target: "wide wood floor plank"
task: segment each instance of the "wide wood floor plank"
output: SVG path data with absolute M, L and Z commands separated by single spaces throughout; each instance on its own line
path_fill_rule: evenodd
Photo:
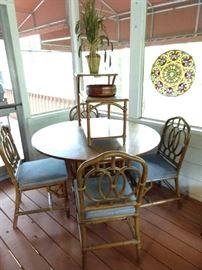
M 127 266 L 127 270 L 135 270 L 140 268 L 138 267 L 135 268 L 134 264 L 127 260 L 127 259 L 114 249 L 104 249 L 106 250 L 102 250 L 94 252 L 92 253 L 95 254 L 101 260 L 99 261 L 104 261 L 106 265 L 112 269 L 121 269 L 125 269 Z M 93 235 L 89 234 L 89 239 L 93 245 L 93 243 L 97 243 L 100 241 L 99 237 L 96 237 L 96 235 Z M 40 197 L 40 194 L 37 194 L 37 204 L 38 202 L 42 208 L 43 207 L 45 203 L 45 201 L 43 197 L 44 196 Z M 36 196 L 36 194 L 32 193 L 32 192 L 28 195 L 33 198 L 32 196 Z M 76 222 L 75 220 L 75 225 L 77 229 L 77 226 Z M 94 265 L 92 269 L 94 269 L 95 266 Z M 80 253 L 81 251 L 79 247 Z M 89 269 L 89 265 L 88 263 L 88 267 Z M 89 257 L 88 260 L 89 262 Z
M 187 259 L 181 257 L 181 253 L 176 252 L 171 249 L 168 249 L 165 245 L 165 240 L 164 243 L 159 243 L 152 237 L 148 237 L 147 232 L 147 230 L 144 234 L 144 240 L 142 244 L 143 247 L 146 247 L 145 240 L 147 240 L 146 242 L 148 247 L 153 246 L 152 250 L 146 248 L 147 252 L 148 252 L 153 256 L 158 259 L 161 264 L 162 269 L 164 264 L 168 266 L 168 268 L 171 264 L 174 268 L 179 269 L 201 269 L 200 264 L 202 267 L 200 256 L 201 252 L 196 252 L 195 254 L 195 247 L 193 247 L 193 252 L 186 243 L 184 245 L 184 239 L 179 239 L 179 244 L 177 241 L 177 245 L 180 245 L 180 247 L 184 248 L 187 253 L 190 251 L 191 258 Z M 201 247 L 201 242 L 199 237 L 197 238 L 193 235 L 191 233 L 191 240 L 187 239 L 190 244 L 192 239 L 193 240 L 197 240 L 198 246 L 200 250 Z M 143 218 L 147 217 L 148 212 L 151 207 L 147 208 L 149 209 L 141 209 L 143 213 L 140 215 L 144 217 Z M 101 230 L 100 235 L 104 237 L 105 236 L 107 231 L 106 230 Z M 164 228 L 160 228 L 162 227 L 156 225 L 160 231 Z M 174 224 L 170 223 L 172 224 L 166 225 L 170 228 Z M 127 231 L 124 231 L 123 235 L 127 235 Z M 107 236 L 105 240 L 110 239 L 109 235 Z M 97 229 L 93 232 L 97 233 L 98 231 Z M 71 211 L 74 216 L 76 214 Z M 182 229 L 181 233 L 185 233 Z M 119 226 L 118 224 L 119 229 L 121 228 L 120 224 Z M 118 236 L 117 236 L 113 239 L 117 239 Z M 129 254 L 129 251 L 124 254 Z M 175 242 L 175 237 L 173 237 L 173 238 Z M 157 225 L 158 223 L 158 218 L 157 220 Z M 150 223 L 147 224 L 150 226 Z M 104 231 L 104 234 L 101 232 Z M 152 218 L 155 219 L 155 217 Z M 193 264 L 196 263 L 196 265 Z M 192 257 L 193 254 L 193 259 Z
M 18 270 L 23 269 L 20 266 L 11 254 L 12 254 L 8 247 L 6 246 L 1 237 L 0 238 L 0 269 L 2 270 L 6 270 L 10 269 L 14 270 Z
M 201 213 L 202 207 L 202 202 L 198 202 L 188 198 L 187 196 L 182 196 L 181 201 L 181 208 L 180 215 L 187 219 L 189 221 L 194 225 L 202 226 L 202 217 Z M 155 185 L 154 188 L 149 191 L 149 193 L 154 200 L 159 199 L 159 197 L 171 197 L 169 196 L 173 193 L 170 190 L 162 186 Z M 168 203 L 165 205 L 172 205 L 175 209 L 177 206 L 177 201 L 175 201 L 173 202 Z
M 202 265 L 202 259 L 201 252 L 198 251 L 185 244 L 184 242 L 180 241 L 171 235 L 163 231 L 156 227 L 151 223 L 142 217 L 141 224 L 142 231 L 157 242 L 161 244 L 161 245 L 174 252 L 179 256 L 180 256 L 186 260 L 200 269 L 201 269 Z
M 147 209 L 145 208 L 141 209 L 142 211 L 142 215 L 144 215 L 144 219 L 151 223 L 160 229 L 164 231 L 188 245 L 194 249 L 199 250 L 197 251 L 202 252 L 202 242 L 198 234 L 198 236 L 197 236 L 182 229 L 178 226 L 158 216 L 151 211 L 150 212 L 151 207 Z M 179 211 L 181 210 L 177 210 L 175 211 Z
M 73 269 L 77 270 L 81 268 L 76 264 L 68 254 L 67 254 L 57 245 L 53 239 L 49 237 L 45 231 L 41 229 L 39 225 L 36 223 L 32 221 L 35 221 L 27 216 L 20 216 L 18 222 L 18 228 L 25 236 L 30 243 L 45 260 L 48 261 L 52 268 L 55 269 L 66 270 L 66 266 L 64 265 L 67 265 Z M 7 199 L 8 200 L 4 199 L 4 203 L 2 203 L 2 208 L 9 217 L 12 218 L 13 214 L 14 207 L 14 203 L 7 197 Z M 42 213 L 38 214 L 31 215 L 33 216 L 37 215 L 39 218 L 43 218 Z M 0 197 L 3 197 L 2 193 Z M 25 197 L 24 200 L 25 202 Z
M 51 238 L 54 243 L 50 244 L 50 240 L 37 234 L 37 239 L 44 238 L 44 242 L 38 246 L 35 241 L 35 246 L 46 259 L 50 262 L 52 267 L 54 267 L 55 258 L 59 258 L 60 262 L 63 266 L 68 265 L 70 269 L 75 269 L 70 264 L 71 260 L 65 263 L 62 260 L 62 256 L 56 256 L 56 253 L 50 257 L 45 253 L 50 249 L 46 247 L 52 246 L 54 253 L 55 243 L 65 252 L 72 258 L 81 266 L 81 253 L 80 244 L 79 240 L 74 237 L 69 233 L 46 213 L 39 213 L 30 215 L 31 219 Z M 34 207 L 37 208 L 36 204 L 34 204 L 30 199 L 29 201 L 29 197 L 36 200 L 38 205 L 43 204 L 43 206 L 48 202 L 39 192 L 34 191 L 26 192 L 26 196 L 23 196 L 23 206 L 24 210 L 30 209 Z M 110 270 L 103 262 L 99 260 L 92 254 L 88 257 L 89 265 L 88 263 L 89 269 L 94 269 L 95 265 L 97 265 L 97 269 Z M 7 186 L 3 189 L 10 196 L 14 198 L 13 190 Z M 19 217 L 19 228 L 22 229 L 21 224 L 23 227 L 24 221 L 25 223 L 26 216 Z M 66 220 L 68 220 L 64 212 L 56 211 L 61 213 L 64 216 Z M 28 235 L 29 239 L 31 239 L 33 235 Z M 77 224 L 74 225 L 77 231 Z M 44 250 L 41 249 L 44 245 Z M 61 268 L 54 268 L 57 269 L 63 269 Z M 59 267 L 59 265 L 56 266 Z
M 177 208 L 176 202 L 172 202 L 167 204 L 159 205 L 147 208 L 148 209 L 155 214 L 179 227 L 188 232 L 198 237 L 200 235 L 201 229 L 202 226 L 199 225 L 194 223 L 188 219 L 182 214 L 182 210 Z M 202 208 L 201 206 L 201 210 L 202 212 Z
M 142 268 L 140 269 L 148 270 L 146 269 L 150 270 L 152 265 L 152 269 L 159 270 L 169 269 L 166 266 L 157 259 L 152 256 L 143 249 L 142 252 L 142 256 L 145 258 L 142 260 L 140 265 L 136 263 L 136 256 L 135 249 L 133 246 L 129 246 L 124 249 L 123 247 L 117 248 L 118 251 L 130 261 L 134 263 L 137 266 Z M 111 238 L 109 237 L 108 239 L 107 234 L 109 233 L 105 233 L 111 228 L 108 225 L 103 228 L 105 229 L 100 231 L 96 229 L 99 227 L 97 226 L 103 226 L 101 225 L 95 225 L 95 226 L 94 230 L 92 225 L 90 230 L 94 232 L 93 238 L 89 240 L 93 241 L 94 238 L 95 240 L 95 235 L 98 235 L 98 241 L 102 241 L 106 242 Z M 75 225 L 73 226 L 68 227 L 67 223 L 64 217 L 58 217 L 59 213 L 57 212 L 52 212 L 51 215 L 54 216 L 60 222 L 65 226 L 67 226 L 70 231 L 71 229 L 73 234 L 74 232 Z M 72 214 L 75 221 L 71 221 L 76 223 L 75 216 L 75 210 L 73 205 L 71 208 L 71 214 Z M 114 238 L 114 241 L 118 239 L 123 240 L 123 236 L 122 238 L 120 238 L 120 234 L 116 234 Z M 121 228 L 122 226 L 119 225 L 123 224 L 119 222 L 117 227 Z M 111 237 L 115 233 L 111 232 L 110 232 Z M 109 250 L 107 250 L 107 254 L 109 254 Z M 127 228 L 127 233 L 128 231 L 128 226 Z M 100 252 L 96 253 L 98 254 L 99 253 L 100 255 Z
M 201 213 L 202 207 L 202 203 L 198 202 L 196 202 L 194 203 L 192 199 L 186 199 L 188 200 L 184 200 L 184 204 L 182 208 L 184 214 L 188 219 L 192 220 L 192 222 L 197 224 L 201 226 L 202 228 L 202 217 Z
M 90 226 L 90 229 L 95 232 L 94 233 L 99 235 L 101 237 L 107 242 L 112 242 L 117 240 L 118 239 L 121 241 L 131 237 L 131 234 L 127 224 L 124 222 L 110 222 L 112 223 L 104 224 L 98 224 Z M 138 266 L 145 270 L 150 269 L 157 269 L 161 270 L 170 269 L 165 264 L 152 256 L 145 250 L 143 246 L 144 246 L 142 241 L 141 260 Z M 121 247 L 117 247 L 116 249 L 124 256 L 129 260 L 135 264 L 137 264 L 136 259 L 136 253 L 135 246 L 131 245 L 127 245 L 129 246 Z M 118 231 L 113 228 L 117 228 L 118 226 Z
M 142 232 L 141 233 L 141 239 L 142 247 L 141 258 L 142 258 L 141 262 L 141 266 L 145 264 L 146 262 L 146 269 L 165 269 L 165 268 L 179 270 L 187 269 L 194 270 L 198 269 L 198 268 L 194 266 L 163 246 L 156 242 L 155 239 L 152 239 Z M 125 238 L 130 236 L 130 232 L 128 231 L 127 224 L 120 225 L 119 223 L 114 222 L 109 225 Z M 129 247 L 125 247 L 126 251 L 127 250 L 126 254 L 132 258 L 132 253 L 129 249 L 131 248 Z M 155 258 L 156 262 L 152 262 L 151 260 L 149 264 L 147 257 L 150 257 L 148 256 Z M 107 230 L 103 228 L 101 229 L 100 227 L 100 231 L 105 231 Z M 107 238 L 110 239 L 110 235 L 107 235 Z M 116 235 L 114 232 L 114 237 L 116 237 Z M 98 228 L 96 228 L 96 231 L 98 231 Z M 111 235 L 113 235 L 112 232 Z M 156 265 L 153 264 L 155 263 Z
M 120 247 L 109 249 L 93 251 L 88 253 L 88 266 L 87 270 L 120 270 L 124 269 L 129 270 L 166 270 L 170 269 L 177 270 L 202 270 L 202 254 L 201 217 L 198 216 L 202 208 L 200 203 L 187 199 L 183 200 L 182 209 L 177 209 L 177 202 L 146 208 L 142 208 L 141 215 L 141 231 L 142 243 L 141 260 L 139 264 L 136 261 L 136 252 L 133 246 Z M 0 270 L 10 270 L 19 269 L 19 265 L 15 261 L 9 251 L 10 248 L 16 258 L 25 270 L 35 269 L 40 270 L 46 269 L 61 270 L 81 270 L 81 250 L 75 211 L 74 201 L 71 197 L 71 217 L 68 219 L 63 211 L 33 214 L 29 216 L 25 216 L 19 217 L 18 230 L 12 230 L 12 224 L 15 194 L 13 185 L 8 181 L 0 182 L 0 220 L 4 220 L 0 224 L 0 240 Z M 89 240 L 91 243 L 106 242 L 119 239 L 122 240 L 129 236 L 130 233 L 125 222 L 114 222 L 109 224 L 99 224 L 89 227 Z M 46 203 L 47 192 L 43 190 L 27 192 L 23 198 L 23 203 L 22 207 L 26 209 L 34 207 L 43 207 Z M 24 259 L 23 254 L 27 251 L 28 255 Z M 2 254 L 5 254 L 3 262 L 1 258 Z M 10 233 L 5 233 L 8 226 Z M 36 257 L 38 267 L 35 268 Z M 60 199 L 55 201 L 59 203 Z
M 25 269 L 34 270 L 38 269 L 45 270 L 50 270 L 50 268 L 48 264 L 32 247 L 28 241 L 27 241 L 19 230 L 13 230 L 12 226 L 12 222 L 6 217 L 2 211 L 0 211 L 0 221 L 1 219 L 0 226 L 1 236 L 6 245 L 11 251 L 17 259 L 24 270 Z M 34 262 L 34 265 L 31 263 Z

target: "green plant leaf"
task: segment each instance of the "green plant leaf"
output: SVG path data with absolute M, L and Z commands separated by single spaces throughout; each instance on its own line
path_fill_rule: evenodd
M 75 31 L 77 35 L 78 40 L 80 40 L 80 44 L 78 51 L 79 56 L 80 56 L 82 51 L 88 50 L 91 55 L 95 55 L 99 50 L 104 50 L 104 60 L 106 63 L 107 57 L 107 48 L 111 49 L 113 52 L 113 45 L 110 41 L 107 35 L 104 23 L 105 17 L 101 16 L 96 9 L 95 2 L 95 0 L 85 0 L 83 4 L 83 9 L 80 18 L 81 19 L 76 22 Z

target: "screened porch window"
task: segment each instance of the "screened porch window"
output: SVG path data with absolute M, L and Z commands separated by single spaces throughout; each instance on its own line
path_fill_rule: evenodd
M 52 50 L 42 50 L 41 48 L 40 35 L 34 35 L 36 36 L 31 36 L 20 39 L 21 50 L 26 84 L 27 89 L 31 115 L 49 112 L 59 110 L 66 109 L 74 104 L 75 104 L 75 100 L 73 80 L 72 59 L 72 53 L 68 52 Z
M 202 123 L 201 118 L 202 112 L 201 101 L 202 75 L 201 77 L 202 63 L 202 53 L 201 49 L 202 45 L 202 42 L 193 42 L 191 43 L 173 44 L 169 45 L 151 46 L 145 47 L 145 53 L 144 76 L 143 96 L 142 111 L 142 117 L 146 118 L 151 119 L 165 120 L 173 116 L 179 115 L 183 117 L 193 126 L 202 128 Z M 165 96 L 161 94 L 157 91 L 152 83 L 151 78 L 151 70 L 153 65 L 155 61 L 161 54 L 173 49 L 176 50 L 181 50 L 191 55 L 195 63 L 196 71 L 195 78 L 189 90 L 188 90 L 183 94 L 179 96 L 174 97 L 170 96 Z

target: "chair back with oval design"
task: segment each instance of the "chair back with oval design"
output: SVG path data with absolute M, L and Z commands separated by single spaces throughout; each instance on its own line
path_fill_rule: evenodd
M 22 215 L 26 215 L 34 213 L 44 212 L 56 210 L 65 210 L 68 216 L 69 214 L 69 207 L 67 189 L 67 172 L 65 162 L 62 160 L 51 158 L 46 158 L 37 160 L 27 161 L 21 160 L 21 159 L 16 146 L 9 127 L 7 126 L 0 126 L 0 155 L 4 163 L 7 170 L 9 176 L 13 184 L 14 184 L 16 196 L 15 197 L 15 208 L 14 213 L 13 228 L 16 228 L 17 226 L 18 217 Z M 45 188 L 47 189 L 47 195 L 48 203 L 47 207 L 32 209 L 25 210 L 22 208 L 20 206 L 22 199 L 22 193 L 30 190 L 34 190 Z M 61 196 L 65 203 L 61 204 L 53 203 L 52 198 L 53 190 L 60 188 L 61 188 Z
M 145 189 L 145 196 L 146 202 L 141 206 L 148 206 L 170 202 L 174 200 L 179 200 L 181 197 L 179 179 L 180 175 L 180 171 L 190 140 L 191 134 L 190 127 L 183 117 L 177 117 L 170 118 L 166 121 L 162 132 L 161 139 L 160 143 L 156 152 L 140 155 L 147 162 L 148 168 L 148 176 Z M 155 185 L 163 183 L 165 185 L 157 192 L 158 196 L 155 196 L 154 199 L 150 195 L 154 187 L 158 187 L 161 185 Z M 135 178 L 131 173 L 131 180 L 135 186 L 136 183 Z M 169 189 L 165 189 L 166 186 Z
M 88 202 L 88 207 L 87 212 L 91 208 L 101 209 L 109 206 L 112 207 L 119 207 L 123 205 L 136 205 L 141 203 L 142 189 L 145 179 L 142 172 L 144 171 L 145 176 L 145 165 L 144 161 L 140 158 L 132 156 L 122 152 L 110 151 L 100 155 L 96 158 L 88 161 L 81 165 L 77 173 L 77 180 L 78 190 L 80 193 L 81 205 L 80 205 L 83 210 L 86 206 L 86 202 Z M 133 189 L 131 189 L 129 181 L 128 176 L 131 171 L 136 175 L 137 186 Z M 138 166 L 134 166 L 134 162 L 139 164 Z
M 116 151 L 108 151 L 82 163 L 79 167 L 77 173 L 77 178 L 74 182 L 74 188 L 80 236 L 82 247 L 83 269 L 85 269 L 86 263 L 86 251 L 101 248 L 108 248 L 116 246 L 123 246 L 128 244 L 132 244 L 136 245 L 137 255 L 139 255 L 140 247 L 139 214 L 139 212 L 147 176 L 147 166 L 143 159 L 139 157 L 130 155 L 124 152 Z M 132 238 L 129 239 L 102 244 L 88 245 L 86 232 L 88 224 L 102 223 L 119 220 L 123 220 L 123 219 L 127 220 L 132 233 Z M 129 177 L 131 170 L 136 177 L 137 185 L 132 187 Z
M 176 167 L 179 170 L 182 164 L 190 139 L 190 127 L 188 123 L 186 122 L 184 118 L 180 117 L 174 117 L 169 119 L 168 119 L 165 124 L 163 130 L 160 143 L 158 149 L 158 153 L 160 154 Z
M 9 176 L 14 185 L 16 185 L 16 179 L 15 175 L 19 166 L 21 162 L 21 159 L 14 141 L 10 131 L 10 128 L 7 126 L 2 126 L 1 129 L 0 133 L 1 132 L 0 136 L 1 140 L 0 150 L 0 154 L 4 163 L 5 163 Z
M 77 120 L 78 120 L 78 105 L 76 105 L 70 109 L 69 114 L 69 119 L 70 121 Z M 86 103 L 80 103 L 80 117 L 82 118 L 86 118 L 87 116 L 87 110 Z M 99 113 L 97 108 L 95 107 L 97 106 L 93 106 L 90 111 L 90 117 L 93 118 L 97 118 L 99 117 Z

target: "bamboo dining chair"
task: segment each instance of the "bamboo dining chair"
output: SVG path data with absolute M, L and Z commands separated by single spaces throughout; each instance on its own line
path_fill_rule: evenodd
M 78 105 L 76 105 L 72 107 L 69 112 L 69 119 L 70 121 L 74 120 L 78 120 Z M 81 118 L 86 118 L 87 114 L 87 110 L 86 103 L 80 103 L 80 112 Z M 90 117 L 94 117 L 97 118 L 99 117 L 99 113 L 97 108 L 94 106 L 95 107 L 91 108 L 91 113 Z
M 13 224 L 13 228 L 16 228 L 17 226 L 18 217 L 22 215 L 57 210 L 64 210 L 69 216 L 69 207 L 67 189 L 67 173 L 66 169 L 65 162 L 62 160 L 51 158 L 46 158 L 37 160 L 29 161 L 23 161 L 20 157 L 15 144 L 9 126 L 1 126 L 0 133 L 0 154 L 7 170 L 9 176 L 15 188 L 16 197 L 15 198 L 15 207 Z M 47 207 L 43 208 L 33 209 L 24 211 L 22 208 L 20 208 L 22 197 L 22 193 L 26 191 L 39 189 L 41 188 L 46 188 L 48 192 L 48 203 Z M 52 196 L 51 187 L 55 187 L 63 185 L 62 189 L 63 193 L 62 196 L 64 200 L 64 203 L 56 204 L 52 202 Z
M 182 165 L 188 146 L 190 139 L 190 127 L 183 117 L 174 117 L 167 120 L 162 131 L 161 140 L 157 150 L 155 153 L 140 155 L 146 162 L 148 166 L 148 177 L 146 182 L 145 195 L 146 203 L 141 206 L 148 206 L 170 202 L 174 200 L 178 200 L 181 198 L 179 182 L 179 176 Z M 158 194 L 159 198 L 152 201 L 149 195 L 149 190 L 153 187 L 155 183 L 163 184 L 167 187 L 173 192 L 164 198 L 163 194 Z M 136 185 L 134 178 L 131 173 L 133 185 Z
M 82 249 L 82 261 L 83 269 L 85 269 L 87 261 L 87 251 L 102 248 L 108 248 L 132 244 L 136 246 L 137 258 L 139 258 L 140 246 L 140 241 L 139 212 L 143 193 L 147 175 L 147 166 L 143 159 L 139 157 L 130 155 L 120 151 L 107 151 L 97 156 L 82 163 L 79 167 L 77 173 L 77 177 L 74 181 L 74 191 L 77 211 L 77 215 Z M 115 242 L 104 243 L 95 245 L 89 244 L 87 240 L 87 227 L 91 224 L 104 223 L 118 220 L 127 220 L 130 229 L 132 234 L 130 239 L 122 239 Z M 136 175 L 137 184 L 135 188 L 131 187 L 128 177 L 130 170 Z M 132 162 L 139 165 L 140 169 L 131 164 Z
M 78 105 L 76 105 L 72 107 L 69 112 L 69 121 L 78 120 Z M 82 102 L 84 103 L 80 103 L 80 118 L 83 119 L 87 117 L 87 108 L 86 103 Z M 91 109 L 90 116 L 92 118 L 99 118 L 100 116 L 98 110 L 94 105 Z M 78 168 L 81 163 L 80 161 L 75 161 L 70 163 L 72 168 L 71 167 L 72 173 L 73 171 L 76 176 L 76 172 Z

